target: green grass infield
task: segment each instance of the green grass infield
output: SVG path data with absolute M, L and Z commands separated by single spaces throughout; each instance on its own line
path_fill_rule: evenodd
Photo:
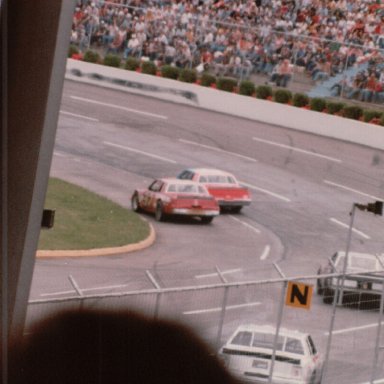
M 41 229 L 38 250 L 79 250 L 112 247 L 117 247 L 138 242 L 143 240 L 150 234 L 150 228 L 148 223 L 140 218 L 137 214 L 105 198 L 80 187 L 56 178 L 50 178 L 45 203 L 45 208 L 55 210 L 54 225 L 52 229 Z

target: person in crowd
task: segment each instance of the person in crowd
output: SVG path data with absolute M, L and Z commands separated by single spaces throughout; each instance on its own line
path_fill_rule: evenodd
M 376 82 L 376 86 L 372 101 L 376 103 L 384 103 L 384 81 L 380 81 L 380 79 Z
M 292 66 L 289 60 L 288 59 L 284 59 L 278 69 L 279 77 L 277 84 L 279 86 L 283 87 L 287 87 L 289 81 L 291 80 L 292 76 Z
M 373 72 L 368 75 L 368 76 L 364 84 L 364 88 L 362 88 L 361 93 L 361 101 L 364 101 L 371 102 L 376 91 L 377 83 L 378 81 L 374 72 Z
M 351 79 L 348 76 L 344 75 L 341 80 L 333 84 L 330 88 L 331 96 L 336 97 L 342 96 L 349 93 L 352 90 L 353 86 Z
M 120 52 L 122 50 L 126 36 L 126 32 L 123 27 L 117 27 L 116 23 L 115 22 L 114 29 L 114 36 L 112 41 L 108 46 L 106 52 L 106 54 L 116 54 Z
M 323 59 L 323 60 L 320 59 L 316 64 L 315 68 L 311 71 L 311 76 L 314 82 L 322 81 L 326 80 L 330 77 L 331 73 L 331 62 L 327 60 Z
M 359 71 L 353 79 L 353 83 L 351 88 L 345 95 L 347 99 L 356 99 L 360 100 L 361 98 L 362 89 L 364 89 L 367 78 L 365 71 Z
M 138 57 L 140 53 L 141 47 L 141 45 L 139 40 L 137 37 L 136 33 L 133 33 L 127 43 L 127 45 L 124 51 L 123 58 L 126 59 L 127 59 L 128 56 Z

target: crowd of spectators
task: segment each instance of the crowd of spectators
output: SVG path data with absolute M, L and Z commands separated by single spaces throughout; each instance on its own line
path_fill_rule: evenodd
M 73 18 L 71 41 L 83 52 L 91 47 L 102 49 L 106 53 L 120 54 L 125 60 L 130 56 L 153 61 L 158 65 L 169 64 L 184 68 L 195 68 L 199 71 L 208 70 L 219 76 L 233 76 L 244 79 L 258 73 L 268 76 L 270 82 L 283 87 L 288 85 L 294 71 L 303 72 L 315 83 L 344 72 L 348 68 L 367 62 L 376 69 L 367 71 L 367 87 L 372 88 L 373 79 L 383 87 L 383 67 L 379 65 L 384 62 L 384 3 L 380 0 L 148 0 L 77 0 L 77 5 Z M 378 91 L 366 92 L 348 93 L 349 97 L 358 97 L 367 101 L 375 101 L 380 99 L 372 96 Z M 343 85 L 343 89 L 356 88 L 355 79 L 342 79 L 353 83 Z
M 330 90 L 332 96 L 342 96 L 348 99 L 355 99 L 364 102 L 384 103 L 384 66 L 372 64 L 366 69 L 358 71 L 356 75 L 349 78 L 345 76 L 338 82 L 333 85 Z

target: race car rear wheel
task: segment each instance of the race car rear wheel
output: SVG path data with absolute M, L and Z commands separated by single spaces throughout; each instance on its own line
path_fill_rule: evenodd
M 207 224 L 211 223 L 213 219 L 213 217 L 211 216 L 202 216 L 201 219 L 202 223 Z
M 164 218 L 163 205 L 161 201 L 158 201 L 156 205 L 155 216 L 156 221 L 164 221 Z
M 242 211 L 242 206 L 235 206 L 237 207 L 232 207 L 231 210 L 231 212 L 236 214 L 240 213 L 241 209 Z
M 136 192 L 132 197 L 131 202 L 131 207 L 133 211 L 137 212 L 141 212 L 142 210 L 140 206 L 138 195 Z

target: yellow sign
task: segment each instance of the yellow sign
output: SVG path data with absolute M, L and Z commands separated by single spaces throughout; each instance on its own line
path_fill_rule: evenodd
M 300 308 L 309 309 L 311 304 L 311 300 L 313 291 L 313 285 L 306 285 L 302 283 L 292 282 L 288 282 L 286 297 L 286 305 L 295 307 Z

